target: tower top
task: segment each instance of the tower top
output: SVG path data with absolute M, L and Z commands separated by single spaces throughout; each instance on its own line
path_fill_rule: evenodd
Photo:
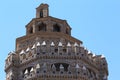
M 39 5 L 40 6 L 36 8 L 36 18 L 41 18 L 50 16 L 49 15 L 49 8 L 48 10 L 49 5 L 47 4 L 43 4 L 43 3 Z

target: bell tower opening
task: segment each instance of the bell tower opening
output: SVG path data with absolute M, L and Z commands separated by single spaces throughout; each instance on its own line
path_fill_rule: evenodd
M 43 4 L 43 3 L 38 7 L 36 9 L 36 18 L 42 18 L 50 16 L 49 15 L 48 7 L 50 7 L 46 4 Z
M 53 32 L 60 32 L 60 26 L 58 24 L 54 24 L 56 25 L 53 25 Z
M 38 31 L 46 31 L 46 24 L 42 23 L 38 25 Z
M 40 14 L 40 18 L 43 18 L 43 11 L 41 9 Z
M 31 27 L 29 31 L 30 34 L 34 33 L 33 32 L 33 27 Z

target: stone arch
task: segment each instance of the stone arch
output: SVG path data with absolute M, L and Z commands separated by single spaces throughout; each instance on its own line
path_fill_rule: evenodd
M 46 24 L 42 22 L 42 23 L 39 24 L 37 29 L 39 30 L 37 31 L 46 31 Z
M 41 10 L 40 13 L 40 18 L 43 18 L 43 10 Z
M 24 68 L 22 71 L 23 75 L 27 69 L 29 74 L 30 72 L 30 71 L 33 66 L 31 66 Z
M 68 71 L 69 64 L 67 63 L 55 63 L 51 65 L 51 69 L 53 65 L 55 65 L 56 71 L 60 71 L 60 66 L 61 64 L 64 68 L 64 71 Z
M 66 28 L 66 34 L 69 34 L 69 28 Z
M 60 64 L 62 64 L 64 68 L 64 71 L 69 71 L 68 67 L 69 69 L 69 66 L 73 66 L 73 64 L 69 61 L 63 61 L 65 62 L 61 61 L 54 61 L 50 63 L 51 67 L 52 70 L 52 66 L 55 65 L 56 71 L 60 71 Z
M 31 35 L 33 32 L 33 27 L 30 27 L 29 32 Z
M 73 62 L 72 64 L 71 61 L 58 61 L 56 60 L 50 63 L 51 65 L 57 63 L 66 63 L 70 65 L 70 66 L 74 66 Z
M 53 32 L 60 32 L 61 30 L 60 26 L 58 24 L 54 24 L 53 27 Z

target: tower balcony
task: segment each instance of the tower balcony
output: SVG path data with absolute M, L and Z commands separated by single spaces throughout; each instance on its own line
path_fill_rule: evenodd
M 46 50 L 46 49 L 47 48 L 43 49 L 39 47 L 36 48 L 26 52 L 22 51 L 20 51 L 25 53 L 20 54 L 19 58 L 20 56 L 20 64 L 25 64 L 30 62 L 33 61 L 41 59 L 71 59 L 76 60 L 74 59 L 79 60 L 80 60 L 89 64 L 94 65 L 92 66 L 97 67 L 96 63 L 97 62 L 92 59 L 94 58 L 91 58 L 87 57 L 90 55 L 87 54 L 78 52 L 76 53 L 73 51 L 68 51 L 67 53 L 67 50 L 63 48 L 58 47 L 60 48 L 59 49 L 57 48 L 53 48 L 52 46 L 50 50 Z M 71 48 L 70 50 L 72 50 Z
M 97 73 L 96 73 L 88 68 L 82 65 L 78 64 L 77 64 L 73 66 L 68 65 L 70 64 L 64 63 L 55 63 L 50 65 L 45 63 L 43 64 L 42 62 L 42 65 L 38 63 L 39 64 L 33 65 L 35 66 L 25 68 L 25 70 L 23 70 L 21 75 L 22 77 L 22 79 L 27 80 L 37 79 L 35 78 L 40 79 L 48 79 L 50 78 L 57 79 L 61 78 L 60 79 L 64 78 L 62 79 L 70 79 L 75 80 L 73 79 L 86 80 L 98 80 Z
M 49 52 L 51 53 L 45 52 L 41 52 L 37 53 L 36 51 L 32 51 L 34 52 L 29 52 L 21 55 L 20 58 L 20 64 L 22 64 L 29 63 L 29 62 L 41 59 L 73 59 L 74 60 L 75 59 L 80 60 L 89 64 L 94 65 L 92 66 L 97 67 L 96 62 L 91 59 L 90 59 L 86 56 L 80 53 L 74 54 L 76 53 L 69 53 L 59 52 L 61 53 L 55 52 Z
M 77 80 L 75 79 L 84 80 L 90 80 L 88 79 L 93 80 L 99 80 L 95 77 L 97 76 L 90 76 L 90 74 L 87 74 L 86 72 L 86 74 L 80 71 L 81 72 L 77 71 L 79 72 L 75 71 L 76 72 L 71 72 L 67 71 L 69 72 L 63 71 L 64 72 L 59 71 L 53 72 L 52 71 L 46 72 L 43 71 L 39 72 L 38 74 L 38 72 L 34 74 L 29 73 L 28 75 L 25 75 L 23 79 L 26 80 L 28 80 L 37 79 L 35 78 L 40 79 L 47 79 L 51 78 L 56 79 L 70 79 L 75 80 L 73 79 Z

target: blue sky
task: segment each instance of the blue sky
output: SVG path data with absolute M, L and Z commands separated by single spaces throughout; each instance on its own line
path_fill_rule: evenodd
M 37 7 L 42 3 L 46 3 L 49 4 L 49 8 L 50 16 L 56 17 L 58 18 L 67 20 L 67 21 L 72 28 L 72 36 L 76 37 L 78 39 L 83 41 L 83 45 L 96 54 L 103 54 L 105 55 L 108 62 L 109 72 L 109 80 L 118 80 L 119 78 L 119 74 L 120 62 L 119 64 L 120 56 L 119 52 L 120 48 L 120 1 L 118 0 L 70 0 L 2 0 L 0 3 L 0 28 L 0 39 L 1 39 L 0 43 L 1 47 L 0 54 L 0 80 L 5 80 L 5 76 L 4 67 L 5 62 L 4 62 L 9 52 L 15 50 L 15 39 L 18 37 L 25 35 L 25 26 L 31 19 L 35 17 L 36 10 L 34 9 Z

